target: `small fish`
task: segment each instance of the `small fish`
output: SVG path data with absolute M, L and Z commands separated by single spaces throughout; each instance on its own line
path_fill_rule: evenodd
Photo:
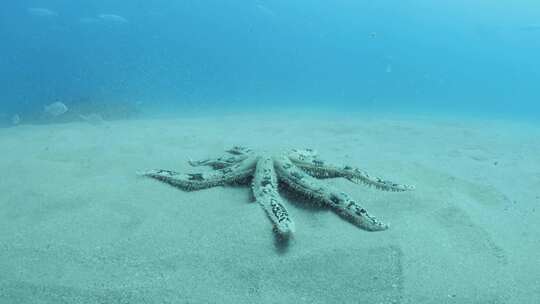
M 52 10 L 45 8 L 36 7 L 32 7 L 27 9 L 27 12 L 32 15 L 42 17 L 54 17 L 58 16 L 58 13 Z
M 96 113 L 92 113 L 88 115 L 84 115 L 80 114 L 79 117 L 83 120 L 89 123 L 94 125 L 98 125 L 104 123 L 105 121 L 101 115 Z
M 100 20 L 96 18 L 90 17 L 84 17 L 79 19 L 79 23 L 84 24 L 94 24 L 99 22 Z
M 530 25 L 523 26 L 519 28 L 520 30 L 525 31 L 540 31 L 540 24 L 528 24 Z
M 275 12 L 266 6 L 260 3 L 258 4 L 256 4 L 256 6 L 257 10 L 268 17 L 270 17 L 272 18 L 276 16 Z
M 11 119 L 11 123 L 14 125 L 18 125 L 21 121 L 21 119 L 19 115 L 18 114 L 14 114 Z
M 123 24 L 128 23 L 128 20 L 125 18 L 119 15 L 111 14 L 99 14 L 98 17 L 99 18 L 104 21 L 112 22 L 117 23 L 121 23 Z
M 60 102 L 55 102 L 53 103 L 48 105 L 44 107 L 44 112 L 54 117 L 60 116 L 61 115 L 67 112 L 68 110 L 67 106 L 64 103 Z
M 387 64 L 385 71 L 386 73 L 390 73 L 394 70 L 393 69 L 391 64 Z

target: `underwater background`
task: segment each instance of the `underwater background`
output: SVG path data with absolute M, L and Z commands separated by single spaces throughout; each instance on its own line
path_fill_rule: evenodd
M 6 117 L 19 113 L 42 111 L 44 105 L 59 101 L 67 104 L 93 102 L 124 102 L 155 112 L 180 113 L 222 109 L 231 112 L 242 109 L 287 108 L 331 109 L 337 111 L 381 111 L 499 116 L 535 119 L 539 111 L 540 49 L 540 3 L 530 0 L 502 1 L 429 1 L 289 0 L 167 1 L 51 0 L 33 1 L 3 1 L 0 13 L 0 112 Z
M 393 0 L 175 0 L 7 0 L 0 2 L 0 188 L 0 303 L 185 303 L 258 303 L 505 304 L 540 303 L 540 264 L 535 257 L 540 250 L 540 5 L 538 0 L 465 1 Z M 377 233 L 362 220 L 346 221 L 354 209 L 353 219 L 365 213 L 369 223 L 382 223 Z M 294 224 L 277 234 L 283 218 Z M 261 193 L 271 194 L 269 201 Z

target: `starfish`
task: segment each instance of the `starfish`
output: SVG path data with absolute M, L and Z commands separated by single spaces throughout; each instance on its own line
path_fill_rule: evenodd
M 381 178 L 372 176 L 363 170 L 346 165 L 338 165 L 329 163 L 319 158 L 318 153 L 311 149 L 294 149 L 288 152 L 275 156 L 265 153 L 257 154 L 247 147 L 236 146 L 226 151 L 230 154 L 219 157 L 194 161 L 190 159 L 189 164 L 194 167 L 203 166 L 209 166 L 215 170 L 203 173 L 189 173 L 185 174 L 163 169 L 145 171 L 140 174 L 161 181 L 186 191 L 193 191 L 228 184 L 246 184 L 250 182 L 255 199 L 265 211 L 279 237 L 288 239 L 294 232 L 295 228 L 294 223 L 283 203 L 278 192 L 279 183 L 312 201 L 329 206 L 341 216 L 362 229 L 369 231 L 379 231 L 387 229 L 388 225 L 380 221 L 347 194 L 323 183 L 318 179 L 342 177 L 356 184 L 362 184 L 386 191 L 406 191 L 413 190 L 414 186 L 395 183 Z

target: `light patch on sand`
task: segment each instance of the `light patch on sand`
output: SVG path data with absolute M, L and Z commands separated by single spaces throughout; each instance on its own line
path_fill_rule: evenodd
M 98 125 L 104 123 L 105 121 L 101 115 L 97 113 L 93 113 L 86 115 L 80 114 L 79 117 L 84 121 L 90 124 L 94 125 Z

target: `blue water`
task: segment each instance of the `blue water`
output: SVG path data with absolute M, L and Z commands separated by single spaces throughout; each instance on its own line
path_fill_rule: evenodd
M 118 101 L 149 105 L 155 108 L 200 109 L 211 107 L 257 107 L 267 105 L 307 108 L 327 107 L 341 111 L 354 110 L 445 112 L 518 117 L 536 117 L 540 111 L 540 4 L 536 1 L 442 1 L 420 0 L 409 1 L 311 0 L 253 0 L 171 1 L 49 0 L 33 1 L 2 1 L 0 13 L 0 112 L 8 116 L 14 113 L 37 111 L 52 102 Z M 99 14 L 115 14 L 117 18 L 99 18 Z M 37 12 L 31 8 L 46 8 L 47 12 Z

